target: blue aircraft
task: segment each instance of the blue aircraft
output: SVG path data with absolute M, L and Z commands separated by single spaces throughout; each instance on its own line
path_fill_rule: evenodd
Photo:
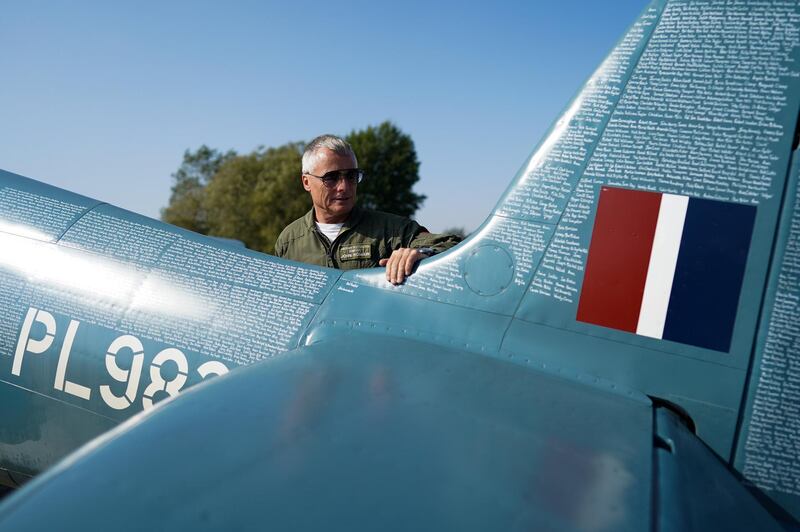
M 800 7 L 793 1 L 657 0 L 650 4 L 580 90 L 523 165 L 485 223 L 459 246 L 423 262 L 402 286 L 389 285 L 382 270 L 339 271 L 286 261 L 196 234 L 7 172 L 0 177 L 0 484 L 19 488 L 0 505 L 2 530 L 315 530 L 780 530 L 797 526 L 800 508 L 800 216 L 798 129 L 800 90 Z

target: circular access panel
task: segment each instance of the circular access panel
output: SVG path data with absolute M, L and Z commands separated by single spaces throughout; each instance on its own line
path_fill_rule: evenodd
M 464 269 L 464 278 L 467 285 L 472 291 L 481 296 L 489 296 L 497 294 L 509 286 L 513 278 L 514 272 L 514 262 L 510 254 L 502 246 L 489 244 L 477 247 L 470 252 L 465 262 Z

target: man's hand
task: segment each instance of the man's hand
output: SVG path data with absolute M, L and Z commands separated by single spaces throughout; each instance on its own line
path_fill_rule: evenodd
M 380 259 L 379 266 L 386 266 L 386 277 L 389 282 L 395 285 L 403 283 L 406 277 L 410 276 L 416 263 L 421 260 L 429 256 L 416 249 L 410 248 L 400 248 L 393 251 L 391 255 L 388 259 Z

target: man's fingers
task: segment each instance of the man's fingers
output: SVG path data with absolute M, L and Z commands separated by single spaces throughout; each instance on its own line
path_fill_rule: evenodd
M 404 248 L 394 251 L 392 257 L 393 261 L 392 274 L 392 284 L 399 284 L 403 282 L 404 278 L 403 265 L 405 252 Z
M 394 284 L 395 274 L 397 259 L 396 251 L 395 250 L 388 259 L 384 259 L 386 262 L 386 277 L 387 281 Z
M 393 251 L 389 259 L 380 259 L 379 266 L 386 266 L 386 277 L 387 281 L 395 285 L 403 283 L 406 277 L 410 276 L 413 272 L 415 264 L 426 256 L 415 249 L 409 248 L 401 248 Z
M 412 248 L 405 258 L 405 275 L 408 276 L 412 274 L 415 264 L 422 258 L 422 254 Z

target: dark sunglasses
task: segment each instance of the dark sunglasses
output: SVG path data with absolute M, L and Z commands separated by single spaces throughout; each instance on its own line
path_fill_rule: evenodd
M 346 169 L 330 171 L 321 176 L 319 176 L 309 173 L 305 174 L 322 180 L 324 186 L 328 188 L 332 188 L 336 186 L 341 178 L 352 184 L 357 184 L 362 182 L 364 177 L 364 171 L 355 167 L 354 169 Z

